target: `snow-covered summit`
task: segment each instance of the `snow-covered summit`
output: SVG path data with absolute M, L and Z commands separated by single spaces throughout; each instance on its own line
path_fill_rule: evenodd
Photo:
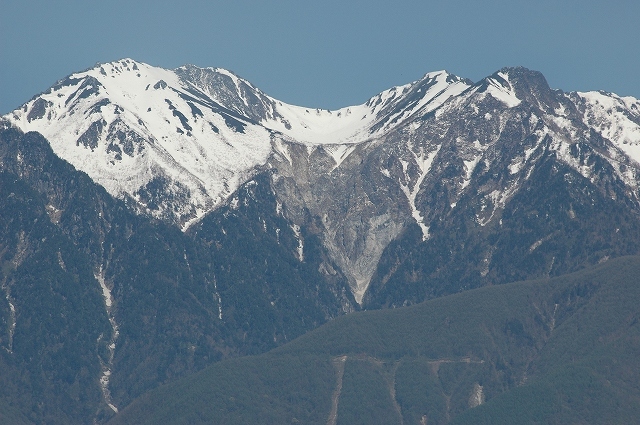
M 456 96 L 470 86 L 470 82 L 443 71 L 428 73 L 421 79 L 412 83 L 391 88 L 371 98 L 363 104 L 344 107 L 337 110 L 330 110 L 293 105 L 280 101 L 265 94 L 249 82 L 239 77 L 230 71 L 219 68 L 200 68 L 190 64 L 176 69 L 176 74 L 195 91 L 203 94 L 229 109 L 269 129 L 274 130 L 290 140 L 309 145 L 330 145 L 359 143 L 384 133 L 417 113 L 426 114 L 439 106 L 452 96 Z
M 567 151 L 577 135 L 593 130 L 613 144 L 609 152 L 600 152 L 630 185 L 637 185 L 635 174 L 629 174 L 628 160 L 640 164 L 640 104 L 637 100 L 600 92 L 564 94 L 550 89 L 542 73 L 522 68 L 504 68 L 475 84 L 444 71 L 433 72 L 414 82 L 388 89 L 361 104 L 330 111 L 287 104 L 270 96 L 229 70 L 186 65 L 171 71 L 124 58 L 73 74 L 4 117 L 24 131 L 39 131 L 49 140 L 56 154 L 87 174 L 114 196 L 124 199 L 138 211 L 179 225 L 184 229 L 223 202 L 275 155 L 286 159 L 290 156 L 286 143 L 305 145 L 310 153 L 319 147 L 335 162 L 331 172 L 342 165 L 361 143 L 384 139 L 408 123 L 416 130 L 428 116 L 435 120 L 429 138 L 443 137 L 464 116 L 468 117 L 466 134 L 477 133 L 482 137 L 460 141 L 464 164 L 480 164 L 479 155 L 491 144 L 486 126 L 502 127 L 500 116 L 535 107 L 530 125 L 540 125 L 539 134 L 569 134 L 558 153 Z M 461 187 L 467 189 L 473 168 L 468 168 Z M 437 147 L 423 146 L 422 157 Z M 517 160 L 510 170 L 520 169 Z
M 184 228 L 221 203 L 260 166 L 264 164 L 273 152 L 272 146 L 280 139 L 311 145 L 331 145 L 330 149 L 344 151 L 339 145 L 359 143 L 382 134 L 414 114 L 427 112 L 468 87 L 465 82 L 444 72 L 428 74 L 417 82 L 388 90 L 372 98 L 365 104 L 329 111 L 290 105 L 272 98 L 232 72 L 218 68 L 202 68 L 188 64 L 171 71 L 128 59 L 123 59 L 72 74 L 5 117 L 24 131 L 39 131 L 49 140 L 56 154 L 87 174 L 115 196 L 129 200 L 139 211 L 180 224 Z
M 71 75 L 8 116 L 13 123 L 25 131 L 39 131 L 49 140 L 56 154 L 87 174 L 114 196 L 132 200 L 141 211 L 185 225 L 212 209 L 245 180 L 253 166 L 266 162 L 271 150 L 271 132 L 195 91 L 176 72 L 125 59 L 120 61 L 99 65 L 89 70 Z
M 296 141 L 311 145 L 328 144 L 332 145 L 360 143 L 375 137 L 381 136 L 413 116 L 423 115 L 437 108 L 450 98 L 456 96 L 469 87 L 469 82 L 444 71 L 428 73 L 421 79 L 412 83 L 391 88 L 369 99 L 366 103 L 342 108 L 334 111 L 301 107 L 275 101 L 276 107 L 274 115 L 281 118 L 266 119 L 262 123 L 267 127 L 283 134 Z

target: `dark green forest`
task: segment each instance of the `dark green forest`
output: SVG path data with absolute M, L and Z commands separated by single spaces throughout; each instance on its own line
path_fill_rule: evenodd
M 640 415 L 640 284 L 640 257 L 623 257 L 577 273 L 560 277 L 481 288 L 399 309 L 361 312 L 338 318 L 291 342 L 262 355 L 217 363 L 201 372 L 143 395 L 109 423 L 114 424 L 146 423 L 206 424 L 219 423 L 329 423 L 333 403 L 337 403 L 336 423 L 403 424 L 540 424 L 587 423 L 592 424 L 635 423 Z

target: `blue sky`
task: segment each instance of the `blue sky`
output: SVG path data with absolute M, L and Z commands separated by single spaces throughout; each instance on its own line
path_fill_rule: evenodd
M 361 103 L 384 89 L 416 80 L 427 72 L 444 69 L 475 82 L 505 66 L 520 65 L 543 72 L 552 87 L 567 90 L 604 90 L 640 98 L 640 4 L 637 0 L 581 1 L 574 0 L 404 1 L 350 1 L 346 0 L 288 1 L 158 1 L 82 0 L 0 0 L 0 113 L 9 112 L 70 73 L 91 67 L 97 62 L 107 62 L 127 57 L 161 67 L 172 68 L 188 63 L 227 68 L 250 81 L 269 95 L 292 104 L 331 109 Z

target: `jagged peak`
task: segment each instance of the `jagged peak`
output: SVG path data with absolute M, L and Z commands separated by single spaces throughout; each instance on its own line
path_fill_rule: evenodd
M 529 69 L 521 66 L 516 67 L 506 67 L 492 75 L 498 75 L 504 78 L 506 77 L 516 90 L 516 91 L 523 90 L 530 90 L 534 88 L 539 91 L 549 91 L 551 90 L 546 79 L 542 73 L 538 71 Z
M 474 84 L 472 88 L 473 92 L 482 93 L 487 92 L 510 107 L 517 106 L 523 101 L 540 108 L 548 112 L 555 109 L 558 105 L 557 94 L 550 88 L 546 79 L 542 73 L 522 66 L 505 67 L 486 77 Z
M 410 83 L 390 88 L 370 98 L 364 105 L 373 108 L 376 113 L 382 113 L 391 106 L 407 103 L 409 97 L 413 103 L 420 98 L 429 98 L 438 94 L 449 86 L 456 83 L 462 83 L 468 85 L 472 85 L 469 81 L 452 74 L 445 70 L 440 70 L 427 73 L 421 78 Z M 429 90 L 434 86 L 439 86 L 435 92 Z
M 419 81 L 430 79 L 444 78 L 446 82 L 452 83 L 457 82 L 464 82 L 470 85 L 474 83 L 467 79 L 454 74 L 444 68 L 443 70 L 429 72 L 424 75 Z
M 187 75 L 194 76 L 200 74 L 205 74 L 211 76 L 209 77 L 215 76 L 225 78 L 229 78 L 234 81 L 236 85 L 240 82 L 247 84 L 252 86 L 249 81 L 242 78 L 232 71 L 224 68 L 214 67 L 200 67 L 196 65 L 190 64 L 186 64 L 179 67 L 174 70 L 177 74 L 182 75 Z
M 497 71 L 496 73 L 501 73 L 515 76 L 520 75 L 543 76 L 543 74 L 539 71 L 530 69 L 526 67 L 522 66 L 506 66 Z
M 140 70 L 140 68 L 155 68 L 148 64 L 134 60 L 130 58 L 124 58 L 109 62 L 103 63 L 98 62 L 93 66 L 84 71 L 77 73 L 71 75 L 74 75 L 88 73 L 91 71 L 97 71 L 104 75 L 107 70 L 108 70 L 114 73 L 120 73 L 128 71 L 131 72 Z
M 505 88 L 514 89 L 528 85 L 533 85 L 543 87 L 549 90 L 549 87 L 545 77 L 541 72 L 533 70 L 520 66 L 514 67 L 504 67 L 476 83 L 475 86 L 485 86 L 489 84 L 499 85 Z
M 422 86 L 426 84 L 432 84 L 435 82 L 440 81 L 448 83 L 463 82 L 466 80 L 453 74 L 452 74 L 445 70 L 438 71 L 434 71 L 426 73 L 419 79 L 409 83 L 392 87 L 380 93 L 369 98 L 365 105 L 369 106 L 381 98 L 390 94 L 401 93 L 405 93 L 414 88 Z

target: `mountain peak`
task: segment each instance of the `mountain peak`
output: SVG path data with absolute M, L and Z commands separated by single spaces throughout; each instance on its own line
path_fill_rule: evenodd
M 541 72 L 519 66 L 517 67 L 510 67 L 504 68 L 492 75 L 497 75 L 507 79 L 514 89 L 516 97 L 520 99 L 531 103 L 547 111 L 554 110 L 558 103 L 555 97 L 554 91 L 550 87 L 545 77 Z
M 471 86 L 473 83 L 471 80 L 458 76 L 445 69 L 442 70 L 429 72 L 424 75 L 419 81 L 438 79 L 442 79 L 448 83 L 463 82 Z
M 443 70 L 430 72 L 414 82 L 388 89 L 372 97 L 365 103 L 332 111 L 287 104 L 269 96 L 230 70 L 186 64 L 172 71 L 124 58 L 72 74 L 7 116 L 13 124 L 25 131 L 37 130 L 49 139 L 56 154 L 88 174 L 116 197 L 133 199 L 140 210 L 184 226 L 220 205 L 225 199 L 276 151 L 280 140 L 306 145 L 310 151 L 321 145 L 337 152 L 351 152 L 354 145 L 380 138 L 416 119 L 429 115 L 464 93 L 486 93 L 511 108 L 524 101 L 550 113 L 559 108 L 558 93 L 550 89 L 542 73 L 522 67 L 505 67 L 476 84 Z M 163 201 L 153 198 L 171 193 L 172 199 Z M 158 182 L 162 182 L 163 191 L 157 190 Z M 634 137 L 617 137 L 623 141 Z M 335 161 L 338 167 L 344 158 Z
M 506 67 L 481 80 L 474 85 L 474 91 L 480 93 L 487 92 L 510 107 L 517 106 L 523 101 L 549 112 L 555 109 L 558 105 L 558 101 L 554 92 L 549 86 L 543 74 L 537 71 L 530 70 L 521 66 L 516 67 Z
M 493 76 L 499 75 L 508 78 L 508 80 L 513 82 L 516 90 L 525 90 L 529 88 L 535 87 L 539 90 L 550 90 L 547 80 L 541 72 L 535 70 L 531 70 L 521 66 L 516 67 L 506 67 L 493 74 Z

